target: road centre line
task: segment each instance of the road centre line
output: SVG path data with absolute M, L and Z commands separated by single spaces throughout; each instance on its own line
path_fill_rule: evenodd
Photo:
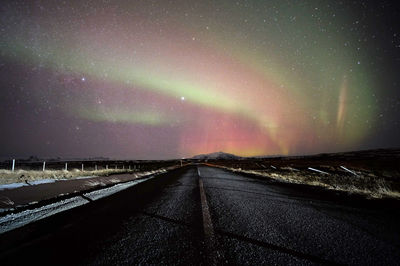
M 199 168 L 197 166 L 197 171 L 199 179 L 199 186 L 201 202 L 202 213 L 203 221 L 204 236 L 205 244 L 209 256 L 210 262 L 213 265 L 217 265 L 218 253 L 216 249 L 216 242 L 215 237 L 214 230 L 208 205 L 205 192 L 202 178 L 200 172 Z

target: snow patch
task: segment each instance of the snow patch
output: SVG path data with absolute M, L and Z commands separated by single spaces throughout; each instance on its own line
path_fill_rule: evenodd
M 0 185 L 0 190 L 11 189 L 17 188 L 25 186 L 28 186 L 28 184 L 24 183 L 13 183 L 9 184 L 4 184 Z
M 94 175 L 93 175 L 91 176 L 79 176 L 75 178 L 74 178 L 70 180 L 77 179 L 85 179 L 99 177 Z
M 60 212 L 76 207 L 83 205 L 89 202 L 89 201 L 79 196 L 75 197 L 64 200 L 44 206 L 35 209 L 22 211 L 22 212 L 8 214 L 3 217 L 0 217 L 0 234 L 23 226 L 27 224 L 35 221 L 40 220 Z
M 0 190 L 12 189 L 19 188 L 24 186 L 37 185 L 51 183 L 53 183 L 57 181 L 68 180 L 66 179 L 40 179 L 42 180 L 28 181 L 28 183 L 16 183 L 4 184 L 0 185 Z
M 0 198 L 0 202 L 4 203 L 3 204 L 11 206 L 14 205 L 14 201 L 13 201 L 9 198 L 4 196 Z
M 143 182 L 148 180 L 154 177 L 155 176 L 150 176 L 150 177 L 142 179 L 130 181 L 131 182 L 117 184 L 111 187 L 106 188 L 98 190 L 83 194 L 86 197 L 92 200 L 97 200 L 111 195 Z
M 31 185 L 36 185 L 49 183 L 53 183 L 57 181 L 56 179 L 41 179 L 43 180 L 29 181 L 30 186 Z
M 320 173 L 329 175 L 329 173 L 323 171 L 310 167 L 308 167 L 309 170 Z
M 96 180 L 93 180 L 85 182 L 85 185 L 90 186 L 95 186 L 103 184 L 102 183 Z

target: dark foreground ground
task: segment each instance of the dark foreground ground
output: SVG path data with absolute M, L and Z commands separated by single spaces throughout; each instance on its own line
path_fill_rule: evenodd
M 142 183 L 121 192 L 0 235 L 0 265 L 23 264 L 139 264 L 255 264 L 305 264 L 399 265 L 400 260 L 400 229 L 399 206 L 396 201 L 371 201 L 316 189 L 279 183 L 269 180 L 259 180 L 215 168 L 194 165 L 181 168 Z

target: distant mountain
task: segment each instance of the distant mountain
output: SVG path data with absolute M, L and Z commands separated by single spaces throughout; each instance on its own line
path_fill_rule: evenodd
M 213 152 L 215 153 L 203 154 L 197 155 L 192 157 L 192 159 L 204 160 L 211 159 L 217 159 L 234 160 L 241 159 L 242 157 L 227 153 L 221 152 Z

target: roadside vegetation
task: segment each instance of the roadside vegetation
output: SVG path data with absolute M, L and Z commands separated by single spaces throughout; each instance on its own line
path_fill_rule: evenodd
M 291 171 L 283 170 L 283 172 L 278 170 L 272 171 L 246 170 L 231 168 L 227 168 L 232 171 L 252 174 L 277 180 L 277 181 L 315 186 L 323 187 L 332 190 L 344 191 L 353 194 L 362 194 L 369 198 L 396 198 L 400 199 L 400 192 L 393 183 L 393 181 L 381 176 L 377 176 L 373 173 L 361 171 L 356 172 L 357 175 L 335 174 L 324 174 L 312 173 L 304 171 Z
M 382 149 L 378 150 L 372 150 L 304 156 L 253 158 L 243 158 L 239 160 L 209 160 L 208 163 L 222 167 L 232 171 L 250 174 L 283 182 L 308 185 L 322 187 L 332 190 L 343 191 L 353 194 L 360 194 L 370 198 L 395 198 L 400 199 L 400 149 Z
M 82 171 L 78 169 L 72 169 L 71 171 L 61 170 L 47 170 L 43 171 L 35 170 L 18 170 L 14 171 L 8 170 L 0 170 L 0 184 L 6 184 L 28 182 L 41 180 L 48 179 L 60 180 L 71 179 L 82 177 L 99 176 L 105 176 L 113 174 L 132 173 L 136 172 L 138 170 L 120 169 L 112 169 L 90 170 L 86 170 Z

